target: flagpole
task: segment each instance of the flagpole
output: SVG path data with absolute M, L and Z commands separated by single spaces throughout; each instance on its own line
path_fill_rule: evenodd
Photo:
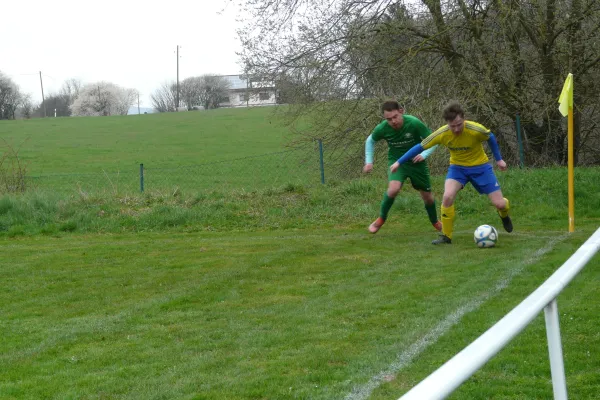
M 574 212 L 574 151 L 573 116 L 573 107 L 569 105 L 568 114 L 568 198 L 569 220 L 569 232 L 574 232 L 575 223 Z
M 568 117 L 568 170 L 568 206 L 569 228 L 569 232 L 574 232 L 574 160 L 574 145 L 573 112 L 573 75 L 569 73 L 565 82 L 558 101 L 559 103 L 559 110 L 563 117 Z

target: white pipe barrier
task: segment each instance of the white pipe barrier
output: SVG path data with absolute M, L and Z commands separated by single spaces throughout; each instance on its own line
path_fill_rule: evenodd
M 600 249 L 600 227 L 557 271 L 529 296 L 486 332 L 404 395 L 398 400 L 431 400 L 444 399 L 469 378 L 502 349 L 534 319 L 541 311 L 545 310 L 548 343 L 554 394 L 554 398 L 558 400 L 567 400 L 567 394 L 562 352 L 556 297 L 584 267 L 587 263 Z

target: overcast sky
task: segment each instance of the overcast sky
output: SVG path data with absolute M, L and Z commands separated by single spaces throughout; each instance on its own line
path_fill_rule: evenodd
M 104 81 L 139 90 L 141 106 L 151 107 L 149 95 L 164 82 L 176 79 L 177 70 L 176 47 L 180 46 L 179 79 L 210 73 L 223 75 L 241 73 L 236 54 L 240 47 L 235 31 L 236 9 L 225 0 L 174 0 L 170 1 L 114 0 L 89 1 L 83 0 L 6 0 L 0 7 L 0 70 L 13 79 L 23 92 L 30 93 L 35 102 L 41 102 L 41 95 L 39 71 L 41 70 L 45 95 L 57 92 L 67 78 L 79 78 L 83 84 Z

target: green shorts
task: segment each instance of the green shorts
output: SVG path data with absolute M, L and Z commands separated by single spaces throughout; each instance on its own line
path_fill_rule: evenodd
M 431 183 L 429 170 L 426 161 L 418 163 L 407 163 L 400 166 L 397 171 L 393 173 L 388 170 L 388 181 L 399 181 L 403 183 L 409 178 L 413 188 L 420 191 L 431 192 Z M 389 167 L 397 160 L 389 161 Z

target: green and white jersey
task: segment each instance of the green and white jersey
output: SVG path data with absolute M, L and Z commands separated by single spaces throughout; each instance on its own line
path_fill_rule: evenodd
M 403 114 L 403 125 L 401 129 L 397 130 L 391 127 L 385 120 L 376 126 L 372 132 L 371 136 L 374 141 L 378 141 L 383 139 L 387 141 L 388 147 L 388 161 L 394 162 L 415 145 L 418 144 L 432 132 L 422 121 L 411 115 Z

